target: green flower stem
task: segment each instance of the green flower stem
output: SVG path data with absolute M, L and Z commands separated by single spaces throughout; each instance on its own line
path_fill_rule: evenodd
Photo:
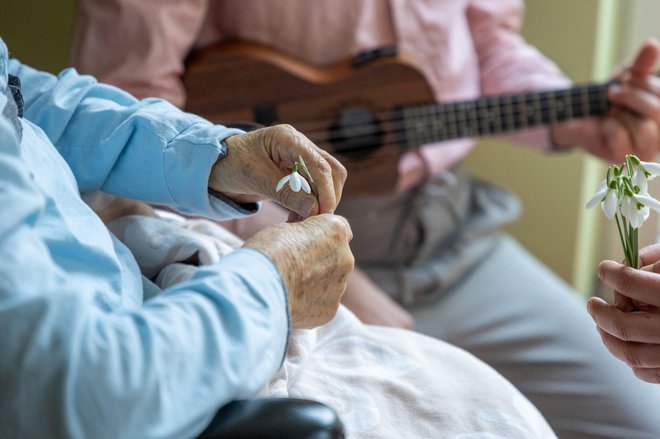
M 632 242 L 633 246 L 632 259 L 633 264 L 631 264 L 631 267 L 635 268 L 639 268 L 638 245 L 638 229 L 636 228 L 634 229 L 633 230 L 633 235 Z
M 630 251 L 630 262 L 628 265 L 634 268 L 638 268 L 638 256 L 637 229 L 629 226 L 629 240 L 628 244 Z
M 623 233 L 618 214 L 615 214 L 615 218 L 618 231 L 621 243 L 626 261 L 626 264 L 630 266 L 630 257 L 629 250 L 627 245 L 627 241 L 624 237 L 624 233 Z M 625 223 L 625 219 L 623 219 L 624 223 Z
M 319 193 L 311 175 L 302 157 L 303 156 L 299 156 L 299 161 L 294 164 L 296 171 L 299 164 L 300 168 L 301 167 L 305 175 L 304 175 L 307 179 L 318 201 L 319 197 Z
M 626 264 L 627 265 L 633 268 L 639 268 L 638 247 L 638 229 L 630 226 L 630 225 L 623 215 L 620 221 L 619 215 L 615 213 L 615 218 L 618 231 L 624 253 Z

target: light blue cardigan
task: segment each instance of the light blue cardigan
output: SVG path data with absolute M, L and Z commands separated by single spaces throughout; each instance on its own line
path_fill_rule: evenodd
M 224 154 L 223 139 L 238 132 L 180 111 L 160 99 L 138 101 L 126 93 L 69 69 L 56 76 L 40 72 L 8 58 L 7 49 L 0 39 L 0 112 L 14 101 L 6 92 L 9 73 L 21 78 L 25 109 L 19 136 L 6 115 L 0 118 L 0 437 L 41 438 L 187 438 L 199 434 L 219 406 L 235 398 L 255 394 L 277 370 L 283 358 L 289 329 L 286 295 L 282 280 L 270 260 L 258 251 L 239 249 L 212 266 L 201 269 L 189 280 L 143 303 L 143 281 L 134 258 L 81 200 L 79 192 L 98 190 L 169 206 L 180 211 L 220 219 L 252 213 L 257 206 L 242 206 L 207 195 L 207 183 L 212 164 Z

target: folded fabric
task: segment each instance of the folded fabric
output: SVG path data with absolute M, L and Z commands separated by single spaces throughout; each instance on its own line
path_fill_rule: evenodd
M 108 223 L 107 226 L 113 234 L 129 248 L 135 257 L 143 275 L 150 279 L 156 276 L 164 267 L 177 262 L 189 262 L 193 265 L 210 265 L 218 262 L 221 257 L 241 245 L 242 241 L 229 232 L 211 221 L 203 219 L 185 219 L 175 214 L 160 212 L 163 216 L 155 217 L 136 215 L 125 216 Z

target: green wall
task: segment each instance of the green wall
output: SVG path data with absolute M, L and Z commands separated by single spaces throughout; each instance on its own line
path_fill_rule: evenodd
M 586 294 L 591 292 L 595 273 L 598 220 L 584 210 L 585 200 L 600 179 L 599 164 L 579 151 L 559 154 L 548 154 L 500 141 L 488 140 L 481 142 L 465 163 L 477 175 L 511 189 L 520 196 L 524 204 L 523 217 L 508 230 L 534 254 L 567 281 Z M 527 40 L 556 62 L 576 84 L 604 78 L 601 64 L 610 62 L 605 55 L 615 52 L 616 48 L 596 36 L 605 30 L 612 34 L 612 28 L 607 13 L 617 4 L 607 0 L 526 0 L 527 14 L 523 32 Z
M 0 15 L 0 35 L 8 46 L 11 54 L 27 64 L 40 69 L 55 72 L 66 66 L 66 62 L 71 28 L 73 21 L 75 0 L 1 0 Z

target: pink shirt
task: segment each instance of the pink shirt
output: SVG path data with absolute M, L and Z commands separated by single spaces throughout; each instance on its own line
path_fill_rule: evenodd
M 348 58 L 366 50 L 396 44 L 399 50 L 417 57 L 438 101 L 469 99 L 484 95 L 562 87 L 570 83 L 554 64 L 525 42 L 519 34 L 524 8 L 521 0 L 157 0 L 79 0 L 78 18 L 74 32 L 71 62 L 83 72 L 93 74 L 103 81 L 117 85 L 140 97 L 161 96 L 180 106 L 185 105 L 185 93 L 180 78 L 184 68 L 183 61 L 191 49 L 230 39 L 251 41 L 269 45 L 313 64 L 324 65 Z M 431 171 L 436 172 L 447 168 L 465 156 L 475 143 L 471 139 L 423 146 L 420 151 Z M 409 187 L 421 179 L 424 167 L 419 155 L 408 153 L 403 156 L 399 167 L 401 188 Z M 517 139 L 542 147 L 547 146 L 547 129 L 537 128 L 515 135 Z

